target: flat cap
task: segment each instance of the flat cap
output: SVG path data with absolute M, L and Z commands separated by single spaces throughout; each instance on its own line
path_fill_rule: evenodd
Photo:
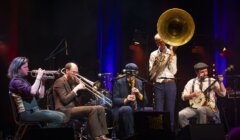
M 123 72 L 129 74 L 134 74 L 132 75 L 138 74 L 138 66 L 134 63 L 128 63 L 127 65 L 126 63 L 125 70 L 124 68 Z
M 198 64 L 197 62 L 194 66 L 194 70 L 198 70 L 206 68 L 208 68 L 208 65 L 206 63 L 200 62 Z

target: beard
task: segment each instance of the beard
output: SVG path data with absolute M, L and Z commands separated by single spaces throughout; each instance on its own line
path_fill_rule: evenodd
M 68 82 L 71 87 L 75 87 L 77 84 L 77 80 L 73 77 L 69 78 L 68 77 Z
M 208 76 L 204 75 L 202 76 L 200 76 L 200 81 L 204 81 Z

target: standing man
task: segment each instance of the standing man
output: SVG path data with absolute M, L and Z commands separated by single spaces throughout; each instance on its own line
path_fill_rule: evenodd
M 120 134 L 120 138 L 125 138 L 130 136 L 134 134 L 134 111 L 136 111 L 140 110 L 147 101 L 145 91 L 144 93 L 143 85 L 142 81 L 135 76 L 138 74 L 138 68 L 136 64 L 132 63 L 128 63 L 125 67 L 126 68 L 122 71 L 127 75 L 115 81 L 113 89 L 113 102 L 114 106 L 113 113 L 114 118 L 118 123 L 120 127 L 120 131 L 119 129 Z
M 78 93 L 77 92 L 85 89 L 85 85 L 77 78 L 76 79 L 76 74 L 78 74 L 78 66 L 74 63 L 70 62 L 65 65 L 65 74 L 61 77 L 55 81 L 53 88 L 54 99 L 55 105 L 55 109 L 64 113 L 65 113 L 69 120 L 70 119 L 78 119 L 86 117 L 88 118 L 88 121 L 90 132 L 94 140 L 111 140 L 105 136 L 108 134 L 107 126 L 106 121 L 105 111 L 104 107 L 100 106 L 79 106 L 79 104 L 77 100 Z
M 216 93 L 220 96 L 224 97 L 226 95 L 226 91 L 225 87 L 223 83 L 223 75 L 218 75 L 218 79 L 217 83 L 216 80 L 212 78 L 208 77 L 208 65 L 204 63 L 200 62 L 196 64 L 195 63 L 194 67 L 197 77 L 190 80 L 188 82 L 185 87 L 181 97 L 183 101 L 190 101 L 190 107 L 185 108 L 179 112 L 179 123 L 181 127 L 184 127 L 189 124 L 188 118 L 197 117 L 198 121 L 197 123 L 202 124 L 206 124 L 207 122 L 207 118 L 213 118 L 213 119 L 216 123 L 220 123 L 220 120 L 217 107 L 216 106 L 216 98 L 215 93 Z M 208 88 L 210 89 L 206 91 L 206 89 Z M 205 91 L 207 92 L 205 94 L 204 91 Z
M 176 89 L 176 85 L 174 75 L 176 74 L 177 70 L 177 58 L 172 49 L 168 49 L 165 43 L 157 33 L 154 37 L 155 42 L 158 49 L 154 51 L 150 54 L 149 65 L 150 78 L 152 82 L 153 80 L 154 86 L 154 90 L 153 88 L 154 94 L 154 107 L 155 111 L 163 111 L 170 112 L 170 118 L 172 131 L 174 128 L 174 115 L 175 109 Z

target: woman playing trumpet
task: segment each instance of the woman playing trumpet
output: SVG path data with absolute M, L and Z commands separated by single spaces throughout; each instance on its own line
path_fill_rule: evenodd
M 44 79 L 42 78 L 45 71 L 40 68 L 37 71 L 36 79 L 33 85 L 32 85 L 27 81 L 26 76 L 27 78 L 29 68 L 28 67 L 28 59 L 25 57 L 16 57 L 11 63 L 8 70 L 8 75 L 11 80 L 9 86 L 10 93 L 10 97 L 14 100 L 18 110 L 17 110 L 21 120 L 31 122 L 31 121 L 36 122 L 34 121 L 46 122 L 48 125 L 48 127 L 59 127 L 64 121 L 65 115 L 61 112 L 54 111 L 48 110 L 42 110 L 39 106 L 36 99 L 39 98 L 43 98 L 45 93 Z
M 110 140 L 106 136 L 108 133 L 105 114 L 105 110 L 104 107 L 100 106 L 79 106 L 79 104 L 76 98 L 78 96 L 78 92 L 79 92 L 86 89 L 85 85 L 80 81 L 77 79 L 75 75 L 78 74 L 78 66 L 74 63 L 70 62 L 65 65 L 65 72 L 63 76 L 56 80 L 53 86 L 55 109 L 65 113 L 69 120 L 70 119 L 80 119 L 86 117 L 88 118 L 89 129 L 94 140 Z

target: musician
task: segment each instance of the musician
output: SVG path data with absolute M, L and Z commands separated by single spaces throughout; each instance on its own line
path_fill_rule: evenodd
M 120 139 L 128 137 L 134 134 L 134 123 L 133 112 L 136 111 L 140 110 L 143 106 L 143 104 L 147 102 L 146 96 L 143 88 L 143 84 L 141 80 L 137 78 L 136 77 L 136 76 L 138 72 L 138 68 L 136 64 L 132 63 L 128 63 L 125 67 L 124 72 L 127 76 L 122 77 L 114 82 L 113 91 L 113 112 L 114 120 L 118 122 L 119 126 L 119 135 Z
M 40 68 L 38 70 L 36 78 L 34 83 L 32 86 L 28 81 L 26 77 L 27 77 L 29 69 L 28 64 L 29 60 L 25 57 L 17 57 L 15 58 L 14 58 L 9 67 L 8 72 L 8 76 L 11 80 L 9 85 L 10 95 L 11 93 L 11 98 L 14 98 L 14 100 L 18 110 L 17 110 L 19 114 L 20 120 L 25 121 L 36 121 L 45 122 L 48 124 L 47 127 L 58 127 L 64 122 L 65 116 L 62 112 L 47 110 L 41 110 L 37 102 L 38 97 L 39 98 L 43 98 L 45 94 L 45 84 L 44 86 L 45 81 L 43 77 L 45 71 Z
M 73 74 L 78 74 L 78 66 L 74 63 L 70 62 L 65 65 L 65 73 L 63 76 L 56 80 L 53 86 L 53 90 L 55 106 L 55 109 L 64 113 L 65 113 L 69 120 L 70 119 L 80 119 L 86 117 L 88 118 L 88 123 L 90 132 L 94 140 L 111 140 L 105 136 L 108 134 L 108 131 L 106 122 L 105 111 L 104 107 L 100 106 L 80 106 L 77 100 L 77 95 L 82 93 L 78 92 L 79 91 L 83 90 L 86 88 L 84 84 L 76 78 L 77 77 Z
M 189 123 L 188 119 L 193 117 L 197 117 L 197 123 L 202 124 L 206 124 L 207 122 L 207 118 L 212 118 L 216 123 L 220 123 L 219 114 L 218 110 L 216 106 L 216 98 L 215 93 L 216 93 L 220 96 L 224 97 L 226 95 L 226 91 L 225 87 L 223 83 L 223 77 L 222 75 L 218 75 L 217 83 L 213 78 L 208 77 L 208 65 L 202 62 L 200 62 L 196 64 L 195 63 L 194 68 L 195 72 L 197 76 L 197 77 L 190 80 L 189 80 L 184 89 L 181 97 L 183 101 L 190 101 L 191 105 L 190 106 L 185 108 L 179 112 L 179 123 L 181 127 L 183 127 L 187 125 L 189 125 Z M 204 104 L 197 105 L 202 102 L 200 101 L 205 101 Z M 209 87 L 210 87 L 210 91 L 204 91 Z M 203 91 L 206 95 L 207 96 L 202 96 Z M 211 87 L 209 86 L 213 83 Z
M 149 61 L 149 65 L 150 79 L 153 81 L 154 85 L 153 92 L 154 90 L 154 107 L 155 111 L 163 111 L 170 112 L 170 114 L 171 128 L 174 129 L 174 115 L 175 109 L 176 89 L 176 85 L 174 75 L 176 74 L 177 70 L 177 58 L 173 51 L 173 50 L 168 48 L 165 43 L 162 39 L 159 34 L 155 34 L 154 38 L 157 48 L 157 50 L 153 51 L 150 55 Z

